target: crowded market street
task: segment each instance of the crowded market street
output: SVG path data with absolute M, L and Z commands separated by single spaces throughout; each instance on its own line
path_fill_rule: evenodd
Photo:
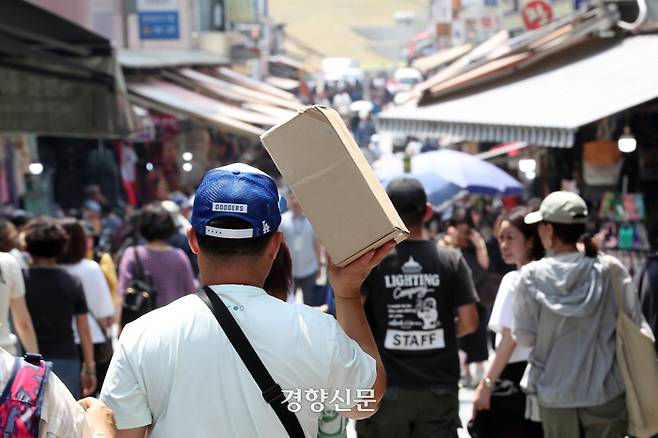
M 658 27 L 657 0 L 0 0 L 0 436 L 12 438 L 658 438 Z

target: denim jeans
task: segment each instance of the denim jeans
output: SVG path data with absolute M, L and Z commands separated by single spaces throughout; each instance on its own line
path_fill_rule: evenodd
M 81 398 L 81 380 L 80 376 L 81 370 L 81 361 L 77 358 L 49 358 L 52 363 L 52 370 L 70 391 L 75 399 L 77 400 Z

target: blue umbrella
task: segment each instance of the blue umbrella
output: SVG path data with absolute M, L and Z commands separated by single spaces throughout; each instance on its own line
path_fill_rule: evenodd
M 475 194 L 492 195 L 520 195 L 523 191 L 523 185 L 509 174 L 492 164 L 476 157 L 462 152 L 444 149 L 437 151 L 428 152 L 416 155 L 411 158 L 411 173 L 416 175 L 431 174 L 437 175 L 460 188 Z M 403 174 L 403 156 L 395 156 L 390 158 L 378 161 L 373 166 L 378 176 L 382 179 L 384 174 L 387 178 Z
M 417 179 L 424 187 L 428 197 L 428 202 L 437 207 L 453 199 L 464 191 L 460 187 L 446 180 L 435 173 L 403 173 L 387 175 L 383 172 L 379 177 L 384 187 L 394 179 L 405 176 Z

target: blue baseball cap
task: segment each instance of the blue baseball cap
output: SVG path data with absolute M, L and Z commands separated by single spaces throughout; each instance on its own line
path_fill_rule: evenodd
M 282 207 L 276 184 L 270 176 L 260 170 L 242 163 L 236 163 L 207 171 L 195 194 L 192 212 L 191 223 L 196 233 L 200 235 L 222 238 L 239 239 L 246 239 L 259 237 L 277 230 L 280 224 Z M 228 229 L 209 226 L 209 222 L 222 217 L 232 217 L 241 219 L 250 224 L 252 228 L 240 229 Z

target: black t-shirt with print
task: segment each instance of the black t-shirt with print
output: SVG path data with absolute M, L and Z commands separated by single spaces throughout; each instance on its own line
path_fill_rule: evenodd
M 389 385 L 411 389 L 432 388 L 456 391 L 460 375 L 455 320 L 458 307 L 477 302 L 477 294 L 473 285 L 470 270 L 460 253 L 454 249 L 438 248 L 431 240 L 403 241 L 374 269 L 364 283 L 365 310 L 386 370 Z
M 46 360 L 53 358 L 65 359 L 78 357 L 78 350 L 74 341 L 72 322 L 75 315 L 84 314 L 88 312 L 84 293 L 81 282 L 63 269 L 58 267 L 30 267 L 25 277 L 26 295 L 26 303 L 34 325 L 40 352 Z

